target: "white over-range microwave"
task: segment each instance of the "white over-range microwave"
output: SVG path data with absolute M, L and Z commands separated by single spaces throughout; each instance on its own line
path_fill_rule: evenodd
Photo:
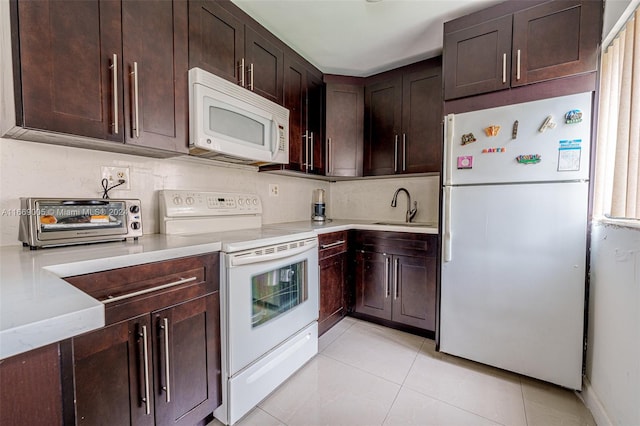
M 189 88 L 190 154 L 198 156 L 240 163 L 263 164 L 273 163 L 286 164 L 289 160 L 289 110 L 242 87 L 199 68 L 192 68 L 189 72 Z

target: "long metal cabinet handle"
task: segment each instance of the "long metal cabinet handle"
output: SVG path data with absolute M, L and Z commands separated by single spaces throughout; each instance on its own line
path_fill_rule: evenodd
M 507 60 L 506 53 L 503 54 L 502 69 L 502 83 L 505 84 L 506 84 L 506 71 L 507 73 L 506 64 Z
M 134 111 L 135 115 L 134 122 L 135 137 L 139 139 L 139 96 L 138 73 L 138 65 L 135 61 L 132 74 L 134 78 Z
M 396 133 L 395 137 L 394 158 L 394 172 L 397 172 L 398 154 L 398 136 Z
M 117 76 L 118 70 L 117 72 L 118 65 L 117 54 L 113 54 L 112 59 L 112 64 L 110 68 L 112 69 L 113 81 L 113 102 L 114 106 L 113 110 L 114 116 L 113 124 L 114 128 L 114 134 L 118 134 L 119 130 L 118 115 L 118 85 Z
M 182 278 L 176 281 L 162 285 L 154 287 L 149 288 L 115 297 L 111 297 L 107 299 L 102 301 L 103 304 L 107 304 L 115 302 L 121 300 L 141 295 L 159 290 L 194 281 L 198 279 L 197 277 L 190 277 L 188 278 Z
M 162 323 L 160 327 L 163 331 L 164 337 L 164 349 L 165 355 L 164 359 L 165 361 L 164 365 L 165 375 L 165 381 L 166 385 L 161 388 L 166 391 L 166 401 L 168 404 L 171 400 L 170 395 L 170 376 L 169 343 L 169 329 L 168 318 L 164 317 Z
M 399 271 L 399 259 L 395 257 L 394 266 L 394 284 L 395 288 L 394 295 L 394 300 L 397 300 L 399 296 L 399 286 L 400 282 Z
M 305 132 L 302 137 L 304 138 L 305 142 L 304 146 L 305 150 L 305 157 L 303 165 L 306 172 L 306 168 L 308 168 L 309 160 L 309 141 L 308 130 L 305 130 Z
M 149 368 L 148 345 L 148 339 L 147 328 L 146 326 L 142 326 L 143 353 L 144 371 L 144 394 L 143 401 L 145 404 L 145 411 L 146 415 L 150 415 L 150 391 Z
M 332 162 L 333 164 L 332 157 L 332 143 L 331 138 L 328 138 L 328 142 L 327 149 L 328 147 L 327 160 L 327 170 L 330 174 L 331 173 L 333 172 L 332 167 Z
M 403 146 L 402 148 L 403 152 L 403 165 L 402 170 L 405 171 L 406 171 L 406 133 L 403 133 L 403 142 L 402 140 Z
M 389 278 L 390 266 L 390 261 L 391 259 L 385 255 L 385 298 L 390 296 L 390 282 Z
M 313 132 L 310 132 L 310 156 L 311 160 L 309 164 L 310 171 L 311 170 L 313 170 L 314 164 L 314 139 Z
M 239 69 L 238 75 L 239 79 L 239 85 L 243 87 L 245 87 L 245 60 L 246 59 L 242 58 L 238 67 Z
M 325 249 L 333 247 L 338 246 L 345 243 L 345 240 L 340 240 L 329 244 L 324 244 L 320 245 L 320 249 Z
M 516 76 L 516 80 L 518 80 L 519 81 L 521 77 L 521 51 L 519 48 L 517 51 L 517 61 Z
M 254 91 L 254 65 L 255 64 L 251 63 L 249 69 L 249 82 L 248 89 L 252 91 Z

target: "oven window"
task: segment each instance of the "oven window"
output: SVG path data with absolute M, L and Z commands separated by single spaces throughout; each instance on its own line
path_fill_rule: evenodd
M 308 299 L 308 286 L 306 274 L 307 266 L 307 260 L 293 264 L 271 271 L 252 277 L 252 327 L 256 327 L 269 321 L 290 310 Z
M 124 202 L 116 201 L 89 200 L 63 201 L 40 202 L 37 206 L 40 226 L 40 232 L 45 233 L 58 231 L 79 230 L 91 230 L 120 229 L 126 227 L 126 206 Z

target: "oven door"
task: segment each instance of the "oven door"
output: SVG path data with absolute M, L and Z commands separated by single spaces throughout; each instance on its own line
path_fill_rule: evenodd
M 289 243 L 259 250 L 260 254 L 255 250 L 232 254 L 225 254 L 226 279 L 223 278 L 223 297 L 226 303 L 223 312 L 228 351 L 227 363 L 228 375 L 232 376 L 264 355 L 318 318 L 319 279 L 317 245 L 317 239 L 306 240 L 304 245 Z

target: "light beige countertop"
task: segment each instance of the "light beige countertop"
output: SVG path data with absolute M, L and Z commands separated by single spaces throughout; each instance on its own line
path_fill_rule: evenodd
M 144 236 L 137 241 L 102 243 L 87 245 L 30 250 L 19 246 L 5 246 L 0 248 L 0 359 L 63 340 L 76 335 L 104 326 L 104 308 L 103 304 L 65 281 L 66 277 L 187 256 L 219 251 L 221 244 L 193 236 L 187 237 L 154 234 Z
M 188 256 L 220 251 L 222 244 L 210 235 L 186 236 L 151 234 L 142 236 L 138 241 L 116 242 L 32 250 L 18 246 L 0 246 L 0 359 L 63 340 L 104 326 L 104 305 L 100 302 L 65 281 L 66 277 Z M 351 220 L 335 220 L 318 223 L 311 220 L 264 225 L 264 228 L 289 230 L 293 233 L 311 231 L 320 234 L 344 230 L 356 229 L 437 234 L 438 230 L 436 224 L 406 225 L 401 222 L 386 222 L 382 224 L 373 221 Z
M 434 234 L 438 234 L 438 227 L 437 223 L 414 223 L 408 224 L 403 222 L 389 221 L 355 220 L 345 219 L 331 219 L 324 222 L 303 221 L 279 223 L 264 225 L 264 227 L 270 227 L 280 229 L 288 229 L 292 231 L 313 231 L 319 234 L 355 229 L 366 230 L 419 233 Z

